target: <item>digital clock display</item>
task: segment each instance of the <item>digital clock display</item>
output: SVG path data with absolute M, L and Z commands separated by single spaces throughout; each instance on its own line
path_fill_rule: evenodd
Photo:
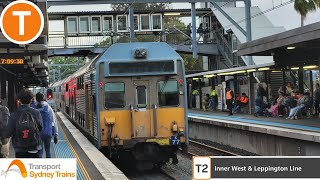
M 0 64 L 11 65 L 9 64 L 15 65 L 19 65 L 24 64 L 24 59 L 0 59 Z

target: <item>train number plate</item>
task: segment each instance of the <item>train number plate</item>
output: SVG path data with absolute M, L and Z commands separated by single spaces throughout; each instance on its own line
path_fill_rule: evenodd
M 170 145 L 180 145 L 180 138 L 179 138 L 175 136 L 171 136 L 170 141 Z

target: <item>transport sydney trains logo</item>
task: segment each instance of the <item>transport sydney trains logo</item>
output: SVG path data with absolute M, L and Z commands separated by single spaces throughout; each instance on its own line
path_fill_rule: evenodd
M 12 173 L 10 172 L 14 173 L 18 173 L 22 175 L 21 176 L 22 178 L 26 178 L 28 174 L 26 170 L 26 168 L 23 162 L 19 160 L 15 159 L 17 160 L 13 160 L 10 164 L 6 170 L 2 170 L 0 176 L 4 176 L 6 177 L 9 172 Z

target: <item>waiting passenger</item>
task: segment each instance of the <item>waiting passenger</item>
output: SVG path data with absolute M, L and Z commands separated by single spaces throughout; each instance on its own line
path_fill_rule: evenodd
M 320 85 L 318 82 L 316 85 L 316 90 L 314 92 L 314 104 L 315 114 L 313 115 L 319 115 L 320 112 L 319 111 L 320 97 Z
M 307 106 L 309 102 L 310 98 L 310 94 L 308 92 L 306 93 L 302 96 L 300 98 L 297 103 L 297 106 L 296 107 L 291 109 L 289 115 L 286 119 L 292 119 L 296 118 L 296 116 L 299 110 Z
M 205 110 L 209 109 L 209 104 L 210 98 L 209 94 L 206 94 L 203 100 L 203 109 Z
M 8 123 L 8 118 L 9 120 L 10 114 L 9 109 L 5 106 L 2 105 L 1 100 L 0 102 L 0 132 L 3 132 L 5 129 Z M 0 158 L 8 158 L 9 154 L 10 139 L 8 138 L 2 137 L 0 134 Z
M 56 145 L 58 141 L 57 134 L 57 125 L 55 124 L 56 120 L 54 112 L 50 105 L 45 101 L 44 100 L 44 95 L 41 93 L 37 93 L 36 96 L 36 102 L 34 106 L 41 114 L 43 124 L 43 128 L 40 134 L 40 135 L 42 142 L 42 147 L 40 151 L 39 152 L 39 157 L 42 158 L 44 149 L 46 152 L 46 158 L 51 158 L 51 155 L 50 148 L 52 136 L 54 136 L 54 142 Z
M 227 107 L 229 111 L 229 115 L 233 115 L 233 110 L 232 112 L 233 105 L 233 101 L 234 97 L 233 92 L 230 88 L 226 88 L 226 99 Z
M 12 137 L 12 142 L 15 152 L 15 158 L 39 158 L 40 142 L 41 144 L 40 133 L 43 126 L 40 112 L 30 107 L 33 96 L 32 92 L 30 90 L 22 89 L 18 95 L 18 98 L 21 103 L 19 108 L 14 112 L 13 112 L 8 121 L 8 125 L 6 129 L 3 133 L 3 137 L 7 138 Z
M 214 88 L 213 87 L 211 92 L 210 99 L 210 108 L 211 110 L 215 110 L 216 108 L 217 103 L 218 105 L 218 97 L 216 92 Z
M 243 108 L 247 106 L 249 101 L 249 99 L 245 93 L 242 93 L 242 96 L 240 97 L 240 101 L 236 107 L 235 106 L 234 112 L 237 112 L 240 108 L 240 111 L 242 107 Z
M 273 116 L 278 116 L 282 117 L 283 113 L 283 104 L 282 106 L 285 97 L 283 92 L 280 92 L 280 94 L 276 101 L 274 105 L 271 106 L 271 111 Z

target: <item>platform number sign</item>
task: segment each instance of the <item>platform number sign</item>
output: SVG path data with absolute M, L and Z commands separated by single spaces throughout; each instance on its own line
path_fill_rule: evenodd
M 193 179 L 198 180 L 212 179 L 211 178 L 211 158 L 209 157 L 193 157 Z

